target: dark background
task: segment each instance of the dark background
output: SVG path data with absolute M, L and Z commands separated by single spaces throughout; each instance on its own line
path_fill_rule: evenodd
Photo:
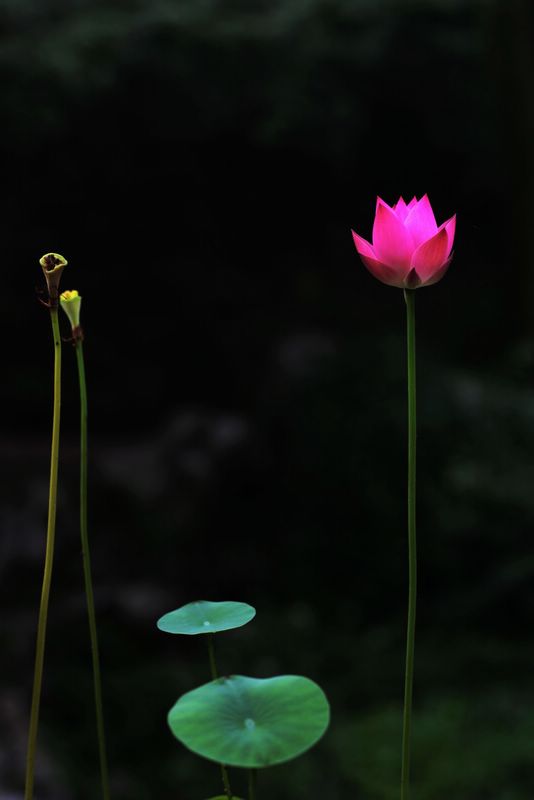
M 246 628 L 219 636 L 220 669 L 250 675 L 304 674 L 319 682 L 331 700 L 333 722 L 324 740 L 304 758 L 261 774 L 259 797 L 388 800 L 398 794 L 406 600 L 405 449 L 406 428 L 403 294 L 372 279 L 353 250 L 350 227 L 370 238 L 376 194 L 391 202 L 428 191 L 439 223 L 458 213 L 456 256 L 444 281 L 417 293 L 419 409 L 419 588 L 413 768 L 415 800 L 523 800 L 534 793 L 534 337 L 534 94 L 534 12 L 529 0 L 128 0 L 3 0 L 0 5 L 0 145 L 3 266 L 0 581 L 0 799 L 21 799 L 46 520 L 52 372 L 51 324 L 34 291 L 43 285 L 38 258 L 52 249 L 68 257 L 62 288 L 82 293 L 91 429 L 90 525 L 114 800 L 202 800 L 220 790 L 217 769 L 186 751 L 167 731 L 165 715 L 178 696 L 210 677 L 202 640 L 166 636 L 154 628 L 158 616 L 193 599 L 236 599 L 256 605 L 258 617 Z M 74 353 L 66 344 L 57 545 L 41 717 L 37 800 L 87 800 L 99 797 L 88 640 L 77 523 L 78 403 Z M 234 770 L 234 791 L 244 793 L 244 776 Z

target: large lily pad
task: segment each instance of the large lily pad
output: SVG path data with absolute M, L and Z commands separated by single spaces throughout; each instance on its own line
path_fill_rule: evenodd
M 184 745 L 195 753 L 211 760 L 237 767 L 265 767 L 290 760 L 308 750 L 323 734 L 329 724 L 329 704 L 323 692 L 317 684 L 304 677 L 289 675 L 265 679 L 257 679 L 237 675 L 215 680 L 183 695 L 169 712 L 168 721 L 172 732 Z
M 188 604 L 161 617 L 157 622 L 157 626 L 160 630 L 174 634 L 194 635 L 218 632 L 235 628 L 245 625 L 255 616 L 256 612 L 254 608 L 246 603 L 229 601 L 218 602 L 208 601 L 196 601 Z

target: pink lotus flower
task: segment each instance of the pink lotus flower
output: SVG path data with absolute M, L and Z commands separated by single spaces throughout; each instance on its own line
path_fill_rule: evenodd
M 455 234 L 456 214 L 438 228 L 428 196 L 424 195 L 419 201 L 414 197 L 407 205 L 401 196 L 397 203 L 391 207 L 378 197 L 371 244 L 352 230 L 356 248 L 364 264 L 371 273 L 383 283 L 401 288 L 415 289 L 421 286 L 428 286 L 440 280 L 447 270 L 452 258 L 451 253 Z

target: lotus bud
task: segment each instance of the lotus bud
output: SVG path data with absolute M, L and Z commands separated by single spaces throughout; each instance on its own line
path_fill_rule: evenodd
M 456 214 L 438 227 L 434 215 L 428 196 L 424 195 L 419 202 L 415 196 L 407 205 L 402 197 L 391 207 L 379 197 L 377 201 L 371 244 L 353 231 L 353 237 L 356 248 L 364 264 L 371 273 L 383 283 L 401 288 L 412 289 L 430 285 L 438 281 L 443 277 L 451 263 L 456 221 Z

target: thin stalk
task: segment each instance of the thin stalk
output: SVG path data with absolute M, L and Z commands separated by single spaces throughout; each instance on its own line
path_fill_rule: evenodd
M 87 427 L 88 405 L 82 340 L 78 339 L 75 345 L 79 379 L 81 423 L 80 440 L 81 459 L 80 466 L 80 525 L 84 579 L 87 605 L 91 647 L 98 745 L 101 775 L 102 793 L 104 800 L 109 800 L 110 796 L 102 696 L 100 663 L 93 588 L 92 582 L 90 553 L 88 535 L 88 516 L 87 487 L 88 465 L 88 436 Z
M 25 790 L 25 800 L 33 799 L 36 750 L 46 637 L 48 610 L 54 553 L 57 498 L 57 487 L 59 444 L 61 392 L 61 339 L 59 329 L 57 308 L 52 307 L 50 310 L 54 348 L 53 418 L 51 450 L 48 517 L 45 561 L 38 622 L 34 673 L 27 754 Z
M 257 773 L 256 769 L 249 769 L 248 776 L 248 784 L 249 788 L 248 791 L 248 800 L 255 800 L 256 794 Z
M 208 632 L 207 637 L 211 676 L 213 680 L 216 680 L 219 676 L 216 663 L 214 645 L 214 634 Z M 221 773 L 224 790 L 228 800 L 232 800 L 233 796 L 229 780 L 228 770 L 224 764 L 220 764 L 221 769 Z
M 214 634 L 208 632 L 207 636 L 210 665 L 211 676 L 214 681 L 219 677 L 215 658 L 214 645 L 213 638 L 214 640 Z
M 411 725 L 413 686 L 416 610 L 417 576 L 416 533 L 416 360 L 415 337 L 415 290 L 404 291 L 407 311 L 407 373 L 408 395 L 408 545 L 409 581 L 407 635 L 404 702 L 401 783 L 401 800 L 408 800 L 409 796 Z

